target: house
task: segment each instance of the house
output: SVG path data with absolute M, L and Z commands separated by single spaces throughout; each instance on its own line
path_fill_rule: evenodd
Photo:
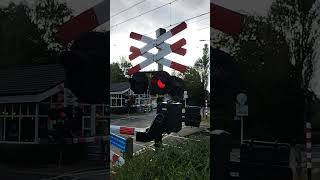
M 61 108 L 67 105 L 73 107 L 73 111 L 77 107 L 83 111 L 83 117 L 78 121 L 81 121 L 81 132 L 79 137 L 93 137 L 99 135 L 105 135 L 107 130 L 104 124 L 108 124 L 106 109 L 107 105 L 105 104 L 89 105 L 91 104 L 78 103 L 76 99 L 68 89 L 64 88 L 65 73 L 63 67 L 58 64 L 50 64 L 48 65 L 42 65 L 1 69 L 0 70 L 0 143 L 20 143 L 39 144 L 48 137 L 47 132 L 49 122 L 48 113 L 49 109 Z
M 126 98 L 124 97 L 129 96 L 130 96 L 134 97 L 135 101 L 133 105 L 131 106 L 135 107 L 139 107 L 137 108 L 140 109 L 146 107 L 151 107 L 151 98 L 149 93 L 143 94 L 134 94 L 134 93 L 130 88 L 130 83 L 128 82 L 120 82 L 118 83 L 111 83 L 110 86 L 110 104 L 111 108 L 120 108 L 125 107 Z

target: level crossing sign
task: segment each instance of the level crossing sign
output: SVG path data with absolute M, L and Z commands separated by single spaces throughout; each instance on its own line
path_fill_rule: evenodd
M 133 32 L 130 33 L 130 38 L 147 44 L 140 49 L 131 45 L 130 50 L 131 53 L 128 59 L 133 60 L 138 57 L 141 56 L 146 58 L 146 60 L 128 70 L 128 74 L 131 75 L 137 72 L 155 62 L 181 72 L 186 72 L 186 66 L 176 62 L 170 60 L 165 58 L 164 57 L 173 52 L 173 53 L 184 56 L 187 50 L 182 47 L 182 46 L 186 45 L 186 40 L 183 38 L 176 42 L 172 44 L 167 43 L 163 41 L 165 41 L 187 28 L 187 23 L 183 22 L 178 25 L 155 39 Z M 156 47 L 160 50 L 157 54 L 153 54 L 148 51 Z

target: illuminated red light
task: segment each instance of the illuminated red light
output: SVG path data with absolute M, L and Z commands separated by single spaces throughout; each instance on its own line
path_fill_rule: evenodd
M 161 89 L 165 88 L 165 84 L 163 83 L 162 82 L 160 79 L 158 79 L 157 84 L 160 89 Z

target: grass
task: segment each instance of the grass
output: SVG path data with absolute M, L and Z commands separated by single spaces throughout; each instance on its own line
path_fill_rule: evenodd
M 209 137 L 196 135 L 189 138 L 201 140 L 199 141 L 185 141 L 178 144 L 174 144 L 175 146 L 179 146 L 180 148 L 169 146 L 165 146 L 160 150 L 156 152 L 150 150 L 132 159 L 127 161 L 126 164 L 121 167 L 115 167 L 112 169 L 116 174 L 113 179 L 120 180 L 180 180 L 185 180 L 189 179 L 196 180 L 209 179 L 210 174 L 209 171 L 210 167 L 209 158 Z
M 210 121 L 210 116 L 206 117 L 208 118 L 202 117 L 201 121 L 204 122 L 209 123 Z

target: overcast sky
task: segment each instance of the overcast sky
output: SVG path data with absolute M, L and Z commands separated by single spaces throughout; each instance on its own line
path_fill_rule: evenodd
M 159 28 L 166 27 L 181 22 L 185 20 L 204 13 L 209 13 L 210 9 L 209 6 L 210 0 L 179 0 L 149 13 L 114 27 L 114 25 L 119 23 L 160 6 L 171 2 L 174 0 L 148 0 L 135 7 L 117 16 L 111 18 L 111 62 L 118 61 L 120 56 L 128 57 L 129 53 L 129 46 L 143 47 L 145 44 L 129 38 L 130 32 L 134 32 L 142 34 L 145 34 L 150 37 L 155 38 L 156 34 L 155 31 Z M 173 61 L 190 66 L 202 55 L 202 49 L 205 43 L 209 43 L 209 41 L 199 41 L 202 40 L 210 40 L 210 23 L 209 14 L 206 15 L 187 21 L 187 29 L 176 35 L 167 41 L 169 43 L 174 43 L 184 37 L 187 41 L 187 45 L 183 47 L 187 49 L 187 53 L 185 56 L 181 56 L 173 54 L 168 55 L 167 58 Z M 111 0 L 111 16 L 143 0 Z M 145 60 L 145 58 L 141 57 L 131 62 L 135 65 Z M 154 64 L 144 69 L 145 70 L 156 69 L 158 65 Z M 164 70 L 170 71 L 170 69 L 165 67 Z M 169 30 L 174 27 L 165 28 Z M 156 50 L 151 52 L 156 53 Z
M 146 0 L 133 8 L 116 16 L 111 18 L 111 45 L 110 43 L 111 50 L 110 61 L 112 62 L 119 61 L 120 57 L 123 56 L 128 57 L 129 53 L 129 48 L 131 45 L 139 47 L 142 47 L 144 44 L 131 39 L 129 37 L 130 32 L 136 32 L 141 34 L 145 34 L 155 39 L 155 30 L 161 27 L 165 27 L 177 23 L 204 13 L 209 12 L 210 8 L 209 7 L 210 1 L 229 9 L 245 14 L 249 13 L 251 14 L 266 15 L 269 8 L 273 0 L 178 0 L 168 5 L 119 25 L 114 27 L 114 25 L 125 21 L 142 13 L 171 2 L 175 0 Z M 187 49 L 187 53 L 184 57 L 177 55 L 168 55 L 167 58 L 188 66 L 193 65 L 196 60 L 202 55 L 202 50 L 204 43 L 208 43 L 208 41 L 199 41 L 202 40 L 210 40 L 210 34 L 209 21 L 210 23 L 209 14 L 187 21 L 188 26 L 186 30 L 167 41 L 168 43 L 172 43 L 184 37 L 187 41 L 187 45 L 184 47 Z M 102 1 L 103 0 L 66 0 L 69 7 L 71 7 L 74 11 L 74 15 L 78 14 Z M 111 6 L 111 16 L 133 5 L 144 0 L 110 0 Z M 320 81 L 318 80 L 320 76 L 320 62 L 316 61 L 315 64 L 315 76 L 311 82 L 312 86 L 320 98 Z M 0 6 L 6 6 L 10 1 L 17 2 L 22 0 L 0 0 Z M 132 61 L 134 66 L 144 60 L 144 58 L 139 58 Z M 145 70 L 155 69 L 158 67 L 154 64 Z M 29 3 L 35 0 L 25 0 Z M 99 28 L 102 29 L 108 25 L 104 25 Z M 163 68 L 170 72 L 172 71 L 168 68 Z M 172 27 L 166 29 L 171 29 Z
M 110 22 L 111 26 L 111 42 L 110 46 L 111 50 L 110 59 L 111 63 L 119 60 L 121 56 L 128 57 L 130 46 L 143 47 L 145 44 L 129 38 L 130 32 L 135 32 L 146 35 L 155 39 L 155 31 L 159 28 L 166 27 L 186 20 L 210 11 L 210 0 L 148 0 L 141 2 L 144 0 L 110 0 L 110 12 L 111 18 Z M 204 15 L 187 21 L 187 29 L 176 35 L 167 41 L 169 43 L 173 43 L 182 38 L 187 39 L 187 45 L 183 47 L 187 49 L 187 54 L 183 56 L 172 54 L 165 56 L 171 60 L 188 66 L 192 66 L 198 58 L 202 57 L 202 49 L 205 43 L 209 43 L 210 35 L 210 21 L 209 14 Z M 233 10 L 241 12 L 254 12 L 260 14 L 265 14 L 271 2 L 267 0 L 240 0 L 235 2 L 234 0 L 215 0 L 214 2 L 220 5 Z M 74 15 L 78 14 L 102 1 L 103 0 L 66 0 L 68 4 L 74 11 Z M 115 25 L 143 13 L 163 5 L 165 6 L 151 12 L 116 26 Z M 140 4 L 114 17 L 112 16 L 136 3 Z M 143 56 L 132 61 L 133 66 L 145 60 Z M 20 0 L 1 0 L 0 4 L 5 5 L 10 1 L 18 2 Z M 155 63 L 143 70 L 157 69 L 157 65 Z M 164 67 L 164 70 L 171 72 L 171 69 Z M 175 26 L 173 26 L 165 29 L 169 30 Z M 105 25 L 99 28 L 103 29 Z M 156 53 L 156 51 L 152 51 L 151 52 Z

